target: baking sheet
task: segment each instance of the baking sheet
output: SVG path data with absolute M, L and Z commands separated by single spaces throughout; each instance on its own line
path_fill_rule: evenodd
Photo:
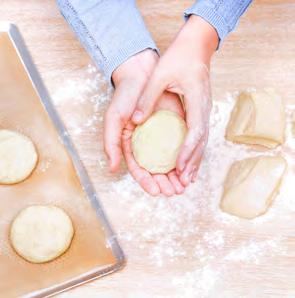
M 11 24 L 0 24 L 0 129 L 9 129 L 18 131 L 30 137 L 36 146 L 39 154 L 39 160 L 36 168 L 28 179 L 23 182 L 14 185 L 0 186 L 0 296 L 7 297 L 43 297 L 56 293 L 119 269 L 124 263 L 124 256 L 105 217 L 92 186 L 66 131 L 54 110 L 47 92 L 32 62 L 16 27 Z M 52 204 L 63 208 L 71 216 L 75 229 L 75 233 L 71 246 L 65 254 L 53 261 L 43 264 L 33 264 L 26 261 L 16 254 L 9 243 L 9 227 L 13 219 L 19 211 L 26 207 L 35 204 Z

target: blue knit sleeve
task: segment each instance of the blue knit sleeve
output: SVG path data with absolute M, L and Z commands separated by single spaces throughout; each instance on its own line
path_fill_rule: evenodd
M 57 0 L 61 13 L 70 25 L 73 30 L 96 64 L 104 73 L 107 79 L 111 82 L 111 77 L 114 70 L 131 56 L 144 50 L 150 48 L 157 51 L 156 46 L 150 34 L 146 28 L 141 15 L 137 8 L 134 0 Z
M 240 18 L 250 4 L 251 4 L 252 0 L 199 0 L 191 7 L 185 11 L 185 16 L 186 20 L 192 14 L 200 16 L 213 26 L 217 32 L 221 43 L 229 33 L 234 30 Z

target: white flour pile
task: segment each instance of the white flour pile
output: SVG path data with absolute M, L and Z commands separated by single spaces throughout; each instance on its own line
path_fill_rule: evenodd
M 274 154 L 280 151 L 289 163 L 289 171 L 284 180 L 280 193 L 267 214 L 251 221 L 239 219 L 221 212 L 218 207 L 224 181 L 227 170 L 233 161 L 262 153 L 254 151 L 243 145 L 234 145 L 224 140 L 224 132 L 236 94 L 232 95 L 228 94 L 227 98 L 214 104 L 211 119 L 210 137 L 206 153 L 200 169 L 198 181 L 190 186 L 183 195 L 170 198 L 159 197 L 155 198 L 146 195 L 129 174 L 125 172 L 110 179 L 94 181 L 128 259 L 128 265 L 125 269 L 127 273 L 139 261 L 155 273 L 164 268 L 171 268 L 167 277 L 168 286 L 175 289 L 175 297 L 197 297 L 215 297 L 219 290 L 237 278 L 231 270 L 237 266 L 254 266 L 266 264 L 269 258 L 288 256 L 287 243 L 287 230 L 283 230 L 294 214 L 295 208 L 292 187 L 295 181 L 294 170 L 295 162 L 295 140 L 291 134 L 291 127 L 288 123 L 288 135 L 286 144 L 281 148 L 263 153 Z M 106 87 L 101 76 L 92 65 L 85 70 L 81 71 L 76 81 L 65 81 L 61 88 L 54 94 L 53 99 L 56 106 L 68 110 L 63 119 L 75 143 L 84 138 L 93 140 L 96 135 L 101 134 L 103 122 L 103 114 L 112 91 Z M 82 159 L 104 178 L 108 173 L 102 148 L 102 140 L 97 138 L 96 149 L 91 151 L 91 155 L 83 155 Z M 143 279 L 138 281 L 139 288 L 146 289 L 143 284 L 150 277 L 145 274 Z M 290 119 L 295 106 L 288 106 L 287 111 Z

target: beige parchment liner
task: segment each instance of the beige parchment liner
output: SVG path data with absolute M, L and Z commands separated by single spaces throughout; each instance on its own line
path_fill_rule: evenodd
M 61 142 L 54 126 L 41 103 L 7 33 L 0 33 L 0 129 L 9 129 L 18 131 L 30 137 L 36 146 L 39 156 L 38 164 L 30 177 L 23 182 L 13 185 L 0 185 L 0 296 L 7 297 L 16 297 L 64 282 L 97 267 L 115 263 L 116 259 L 107 244 L 103 229 L 90 202 L 85 195 L 74 168 L 65 148 Z M 52 204 L 63 208 L 70 216 L 74 224 L 75 234 L 71 245 L 68 251 L 56 260 L 43 264 L 33 264 L 26 261 L 15 253 L 9 242 L 9 228 L 12 221 L 19 211 L 32 204 Z

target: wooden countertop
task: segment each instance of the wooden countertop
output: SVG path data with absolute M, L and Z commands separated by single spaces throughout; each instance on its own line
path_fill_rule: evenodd
M 135 198 L 131 199 L 124 197 L 121 202 L 120 193 L 109 190 L 108 184 L 112 186 L 126 180 L 125 169 L 117 175 L 110 175 L 105 168 L 101 169 L 98 164 L 103 158 L 101 139 L 102 125 L 101 120 L 94 130 L 90 128 L 79 136 L 73 134 L 73 139 L 101 198 L 107 214 L 116 231 L 120 234 L 120 241 L 128 259 L 127 265 L 122 271 L 82 286 L 60 295 L 60 297 L 245 297 L 295 297 L 295 278 L 294 274 L 295 262 L 295 213 L 293 207 L 287 215 L 283 212 L 257 225 L 244 222 L 233 229 L 230 225 L 220 225 L 210 222 L 210 218 L 202 217 L 195 222 L 199 232 L 191 232 L 191 238 L 183 238 L 187 227 L 191 228 L 192 224 L 178 217 L 187 216 L 185 212 L 178 212 L 173 205 L 166 203 L 164 198 L 159 199 L 159 204 L 153 199 L 151 204 L 139 205 Z M 213 98 L 217 100 L 226 98 L 227 94 L 247 88 L 273 86 L 281 93 L 286 103 L 295 103 L 295 87 L 294 83 L 295 69 L 295 3 L 291 0 L 256 0 L 241 21 L 236 31 L 232 33 L 215 56 L 212 66 L 212 80 Z M 53 96 L 62 91 L 61 87 L 85 81 L 91 61 L 61 16 L 53 0 L 2 0 L 0 7 L 1 20 L 15 23 L 19 28 L 48 89 Z M 182 11 L 194 1 L 159 0 L 155 1 L 139 0 L 138 4 L 151 31 L 160 49 L 164 51 L 183 22 Z M 92 111 L 86 103 L 75 104 L 61 104 L 56 106 L 71 134 L 73 130 L 68 115 L 76 112 L 82 122 Z M 157 212 L 154 224 L 169 223 L 152 239 L 143 234 L 151 229 L 153 222 L 150 208 L 161 208 L 162 204 L 175 218 L 165 220 L 157 218 L 168 214 Z M 225 259 L 221 257 L 234 251 L 239 246 L 239 261 L 227 264 Z M 102 110 L 96 112 L 101 116 L 105 107 L 104 103 Z M 243 256 L 242 243 L 246 243 Z M 163 238 L 161 243 L 161 235 L 171 235 Z M 120 190 L 124 190 L 125 185 L 120 185 Z M 105 92 L 105 88 L 100 88 L 100 92 Z M 206 250 L 201 254 L 200 249 Z

